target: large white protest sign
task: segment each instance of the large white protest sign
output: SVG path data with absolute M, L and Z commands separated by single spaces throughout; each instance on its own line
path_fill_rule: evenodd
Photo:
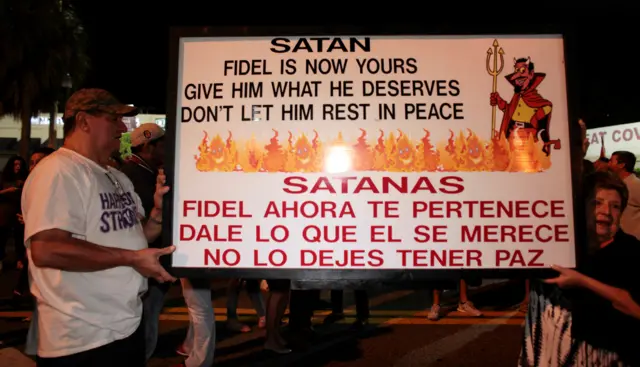
M 330 36 L 326 37 L 184 38 L 179 42 L 173 195 L 172 242 L 177 246 L 172 266 L 187 268 L 312 269 L 453 269 L 542 268 L 554 264 L 575 266 L 575 251 L 568 118 L 563 43 L 562 37 L 543 36 L 465 37 L 432 37 Z

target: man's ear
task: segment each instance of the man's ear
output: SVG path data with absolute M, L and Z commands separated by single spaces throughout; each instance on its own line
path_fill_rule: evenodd
M 86 112 L 82 111 L 77 113 L 75 118 L 76 120 L 76 128 L 81 130 L 87 133 L 90 129 L 90 127 L 87 120 L 88 120 L 88 115 Z

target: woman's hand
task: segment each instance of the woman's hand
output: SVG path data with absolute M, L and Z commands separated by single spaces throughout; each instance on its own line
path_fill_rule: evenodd
M 559 272 L 558 277 L 549 279 L 545 279 L 544 282 L 550 284 L 557 284 L 561 288 L 566 288 L 581 287 L 586 277 L 582 274 L 576 271 L 571 269 L 565 268 L 555 265 L 551 268 Z

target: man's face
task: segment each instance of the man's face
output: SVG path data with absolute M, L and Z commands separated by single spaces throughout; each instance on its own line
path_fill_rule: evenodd
M 88 127 L 89 137 L 106 161 L 111 154 L 115 151 L 118 151 L 120 147 L 120 139 L 123 133 L 127 132 L 127 128 L 123 121 L 122 116 L 108 113 L 101 113 L 93 115 L 84 113 L 84 117 Z
M 597 189 L 594 200 L 588 203 L 587 214 L 588 216 L 587 221 L 590 232 L 595 234 L 599 242 L 604 242 L 612 238 L 618 230 L 620 225 L 622 202 L 621 198 L 617 191 L 609 189 Z
M 623 164 L 619 162 L 618 161 L 617 155 L 612 155 L 612 156 L 609 161 L 608 166 L 608 167 L 611 171 L 615 173 L 619 173 L 623 171 L 624 169 L 624 164 Z

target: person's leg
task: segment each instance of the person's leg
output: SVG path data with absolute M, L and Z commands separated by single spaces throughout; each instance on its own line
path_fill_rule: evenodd
M 331 299 L 332 311 L 323 321 L 324 324 L 329 324 L 334 323 L 341 320 L 345 318 L 344 313 L 344 290 L 331 290 Z
M 354 291 L 356 310 L 356 315 L 358 320 L 362 321 L 366 321 L 370 317 L 369 300 L 368 294 L 366 290 L 356 290 Z
M 432 294 L 433 301 L 429 312 L 427 316 L 428 319 L 434 321 L 438 320 L 440 317 L 440 309 L 441 311 L 440 299 L 442 290 L 440 289 L 433 289 Z
M 215 348 L 215 320 L 211 297 L 210 281 L 207 279 L 188 279 L 182 278 L 181 282 L 183 290 L 183 294 L 191 320 L 193 331 L 192 345 L 188 346 L 189 354 L 184 364 L 189 367 L 196 366 L 209 366 L 213 364 Z
M 163 309 L 165 296 L 171 285 L 166 283 L 162 284 L 150 279 L 148 290 L 143 299 L 143 314 L 145 330 L 144 332 L 145 338 L 146 359 L 149 360 L 152 356 L 156 348 L 159 331 L 159 319 Z
M 268 281 L 269 287 L 269 292 L 267 297 L 266 312 L 266 340 L 264 346 L 265 349 L 280 354 L 290 353 L 292 350 L 286 347 L 286 342 L 281 334 L 281 321 L 284 315 L 289 299 L 290 288 L 288 280 L 275 279 Z
M 457 310 L 468 314 L 472 316 L 478 317 L 482 316 L 482 312 L 478 310 L 468 298 L 468 287 L 466 281 L 463 279 L 460 280 L 459 299 L 459 304 Z
M 231 279 L 228 285 L 227 290 L 227 319 L 226 326 L 228 330 L 235 332 L 242 332 L 242 333 L 251 331 L 251 328 L 247 325 L 243 324 L 238 320 L 237 311 L 238 300 L 241 287 L 241 279 Z
M 260 289 L 260 284 L 261 280 L 251 279 L 247 279 L 245 283 L 246 290 L 248 294 L 253 306 L 256 311 L 258 318 L 258 328 L 264 328 L 266 324 L 266 309 L 265 302 L 264 298 Z

